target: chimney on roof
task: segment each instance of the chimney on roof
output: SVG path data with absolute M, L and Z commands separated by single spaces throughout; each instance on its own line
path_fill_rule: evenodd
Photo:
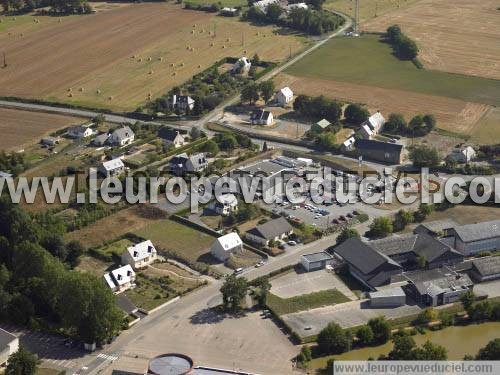
M 119 274 L 117 277 L 118 280 L 121 280 L 122 278 L 123 277 Z
M 132 272 L 131 274 L 131 271 L 127 271 L 127 276 L 131 276 Z
M 151 253 L 152 251 L 152 246 L 148 246 L 148 253 Z
M 138 252 L 136 251 L 134 251 L 133 256 L 134 258 L 138 256 Z

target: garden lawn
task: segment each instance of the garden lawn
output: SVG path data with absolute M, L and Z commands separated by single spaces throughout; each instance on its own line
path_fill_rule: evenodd
M 496 106 L 500 105 L 500 80 L 489 79 L 417 68 L 411 61 L 402 61 L 393 55 L 391 45 L 379 41 L 380 37 L 376 35 L 365 35 L 357 38 L 347 37 L 333 39 L 299 61 L 286 70 L 288 74 L 301 77 L 307 77 L 374 86 L 382 88 L 402 90 L 431 95 L 447 97 Z
M 100 253 L 101 253 L 105 256 L 107 256 L 112 257 L 113 255 L 119 258 L 125 251 L 129 246 L 133 245 L 133 244 L 130 240 L 126 239 L 123 239 L 116 241 L 104 246 L 96 251 Z
M 293 297 L 284 299 L 277 296 L 271 293 L 268 293 L 267 304 L 270 309 L 279 316 L 329 305 L 332 305 L 351 301 L 350 299 L 336 289 L 331 289 L 312 293 Z
M 146 239 L 150 239 L 154 243 L 157 248 L 174 252 L 182 257 L 192 261 L 199 261 L 200 257 L 208 252 L 211 245 L 215 238 L 207 234 L 198 231 L 190 227 L 171 220 L 162 220 L 151 224 L 135 232 L 135 234 Z

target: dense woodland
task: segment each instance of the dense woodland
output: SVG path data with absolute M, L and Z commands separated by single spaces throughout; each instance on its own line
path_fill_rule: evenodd
M 88 343 L 95 342 L 99 344 L 106 342 L 119 332 L 123 323 L 123 314 L 116 308 L 114 296 L 101 280 L 92 275 L 73 271 L 71 267 L 83 251 L 82 247 L 76 242 L 65 243 L 62 238 L 65 229 L 63 224 L 47 215 L 42 219 L 35 219 L 5 199 L 0 199 L 0 319 L 10 319 L 15 323 L 25 325 L 33 329 L 59 330 Z
M 0 4 L 5 12 L 12 12 L 21 13 L 30 12 L 40 8 L 50 7 L 50 13 L 65 14 L 89 14 L 92 12 L 92 8 L 87 0 L 0 0 Z

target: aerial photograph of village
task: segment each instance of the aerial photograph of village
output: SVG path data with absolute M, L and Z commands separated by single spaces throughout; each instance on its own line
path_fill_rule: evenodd
M 477 375 L 500 374 L 500 0 L 0 0 L 0 375 L 276 375 L 427 374 Z

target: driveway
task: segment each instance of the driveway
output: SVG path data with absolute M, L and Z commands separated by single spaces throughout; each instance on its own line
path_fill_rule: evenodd
M 274 294 L 282 298 L 289 298 L 300 295 L 331 289 L 337 289 L 347 297 L 352 300 L 356 300 L 357 298 L 353 292 L 333 273 L 323 269 L 318 271 L 310 272 L 297 273 L 294 271 L 286 274 L 271 281 L 272 286 L 271 291 Z

